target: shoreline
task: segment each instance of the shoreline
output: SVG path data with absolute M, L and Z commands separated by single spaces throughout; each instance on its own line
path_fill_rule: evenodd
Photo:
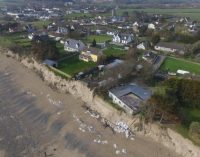
M 44 79 L 44 84 L 48 84 L 47 85 L 51 84 L 46 81 L 48 79 L 52 81 L 52 86 L 56 86 L 59 89 L 59 87 L 63 87 L 59 90 L 62 93 L 66 93 L 67 91 L 71 94 L 72 94 L 74 98 L 82 98 L 85 103 L 90 105 L 88 106 L 92 108 L 92 109 L 101 113 L 101 116 L 107 119 L 112 122 L 120 121 L 124 121 L 128 123 L 129 124 L 131 124 L 134 122 L 134 119 L 129 119 L 131 118 L 124 114 L 120 115 L 119 114 L 119 113 L 109 106 L 105 106 L 107 105 L 103 100 L 98 97 L 93 97 L 93 93 L 81 83 L 79 82 L 68 81 L 64 81 L 59 77 L 54 75 L 52 72 L 46 71 L 47 68 L 36 63 L 31 63 L 26 60 L 22 60 L 21 63 L 27 67 L 28 67 L 27 72 L 28 70 L 30 74 L 33 71 L 29 69 L 36 69 L 36 72 L 42 72 Z M 160 132 L 166 133 L 156 126 L 151 125 L 147 127 L 152 127 L 151 133 L 147 133 L 146 135 L 151 137 L 152 138 L 156 138 L 153 140 L 157 141 L 162 140 L 159 142 L 163 144 L 163 140 L 168 140 L 167 137 L 163 136 L 164 137 L 160 136 L 158 139 L 158 136 L 154 136 Z M 163 145 L 167 146 L 169 148 L 170 148 L 170 144 L 173 142 L 167 141 L 169 142 Z M 66 82 L 70 85 L 68 87 L 64 86 Z M 132 125 L 131 128 L 134 132 L 135 127 Z M 193 155 L 187 153 L 188 157 Z M 84 91 L 86 91 L 84 93 L 80 93 L 80 91 Z M 40 81 L 42 79 L 37 76 Z M 79 103 L 83 103 L 81 99 Z M 143 136 L 140 137 L 146 138 L 147 137 Z M 19 60 L 19 57 L 17 57 L 17 60 Z M 78 87 L 81 90 L 77 90 Z M 58 81 L 56 83 L 55 79 L 56 80 Z M 151 129 L 147 129 L 148 131 Z M 144 135 L 144 133 L 140 133 L 142 134 Z M 11 57 L 13 57 L 12 54 Z M 67 95 L 69 94 L 64 94 Z M 101 106 L 104 105 L 103 107 Z

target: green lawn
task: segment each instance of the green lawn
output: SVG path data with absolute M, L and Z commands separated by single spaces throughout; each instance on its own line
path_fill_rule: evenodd
M 112 36 L 104 35 L 91 35 L 87 37 L 86 40 L 86 41 L 91 43 L 92 41 L 93 43 L 94 38 L 98 44 L 99 43 L 105 42 L 111 40 L 112 40 Z
M 198 109 L 184 108 L 183 111 L 185 114 L 186 116 L 187 114 L 187 118 L 189 122 L 196 121 L 196 122 L 200 122 L 200 110 Z
M 163 70 L 171 72 L 176 72 L 178 69 L 183 70 L 190 71 L 188 72 L 193 73 L 199 75 L 200 75 L 200 63 L 191 62 L 186 60 L 182 59 L 167 57 L 164 62 L 161 66 L 161 70 Z
M 82 71 L 83 71 L 87 70 L 96 66 L 96 63 L 92 62 L 88 62 L 80 61 L 78 57 L 78 55 L 76 56 L 74 56 L 68 59 L 64 60 L 60 62 L 59 63 L 58 69 L 68 74 L 73 76 L 74 75 Z
M 125 55 L 126 51 L 122 49 L 113 47 L 111 47 L 107 48 L 105 51 L 104 49 L 104 54 L 108 57 L 112 56 L 117 57 L 123 57 L 121 56 Z

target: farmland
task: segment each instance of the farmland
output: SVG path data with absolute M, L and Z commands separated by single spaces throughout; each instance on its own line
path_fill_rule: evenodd
M 167 57 L 163 64 L 162 63 L 161 70 L 163 70 L 171 72 L 175 72 L 180 69 L 181 70 L 185 70 L 195 74 L 200 75 L 200 64 L 198 63 L 192 62 L 182 59 Z
M 132 13 L 134 11 L 143 11 L 150 14 L 160 14 L 171 15 L 185 17 L 189 17 L 195 20 L 200 20 L 200 10 L 198 9 L 187 8 L 177 9 L 165 9 L 161 8 L 163 9 L 153 8 L 146 8 L 142 9 L 122 9 L 118 10 L 118 14 L 120 15 L 125 11 L 129 11 L 127 12 Z

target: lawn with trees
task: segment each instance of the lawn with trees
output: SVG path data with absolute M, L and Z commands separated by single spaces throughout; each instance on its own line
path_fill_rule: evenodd
M 175 129 L 185 137 L 189 138 L 195 143 L 199 145 L 200 145 L 200 129 L 199 131 L 200 125 L 200 90 L 199 92 L 200 86 L 200 81 L 191 80 L 185 79 L 172 78 L 163 82 L 160 86 L 161 90 L 157 90 L 149 100 L 148 103 L 148 112 L 145 114 L 147 118 L 155 119 L 155 117 L 162 123 L 175 122 Z

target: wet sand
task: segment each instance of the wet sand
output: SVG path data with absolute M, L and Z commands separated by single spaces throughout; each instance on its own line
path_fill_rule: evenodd
M 24 67 L 16 61 L 10 58 L 0 55 L 0 157 L 45 157 L 49 156 L 58 157 L 112 157 L 116 156 L 139 157 L 178 157 L 175 153 L 170 151 L 158 143 L 149 138 L 140 136 L 135 136 L 133 140 L 126 138 L 124 134 L 113 134 L 112 130 L 108 128 L 104 128 L 101 123 L 97 119 L 90 116 L 82 106 L 84 104 L 81 100 L 76 98 L 69 94 L 61 94 L 56 92 L 46 85 L 36 73 Z

